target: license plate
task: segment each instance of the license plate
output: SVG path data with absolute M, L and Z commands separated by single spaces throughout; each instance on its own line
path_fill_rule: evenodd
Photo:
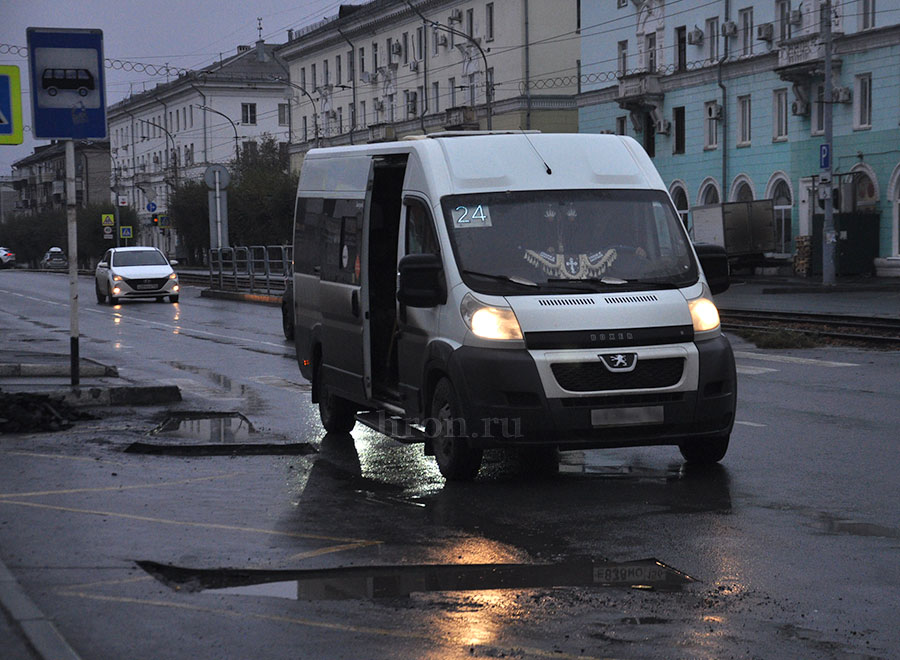
M 156 285 L 152 284 L 138 284 L 136 288 L 139 290 L 145 290 L 156 289 L 157 287 Z
M 664 406 L 649 406 L 647 407 L 611 408 L 603 409 L 595 409 L 591 411 L 591 422 L 594 427 L 609 426 L 621 426 L 651 424 L 659 424 L 664 422 Z

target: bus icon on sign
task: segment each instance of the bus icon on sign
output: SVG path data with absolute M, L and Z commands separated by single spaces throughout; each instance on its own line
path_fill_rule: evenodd
M 51 96 L 56 96 L 60 90 L 67 90 L 76 91 L 82 98 L 95 89 L 94 76 L 85 68 L 45 68 L 42 74 L 41 87 Z

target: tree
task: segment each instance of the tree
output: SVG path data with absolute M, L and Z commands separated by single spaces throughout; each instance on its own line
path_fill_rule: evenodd
M 185 248 L 185 256 L 189 265 L 203 265 L 204 260 L 203 256 L 209 248 L 209 222 L 208 189 L 203 181 L 186 181 L 175 190 L 169 203 L 169 221 L 177 232 Z

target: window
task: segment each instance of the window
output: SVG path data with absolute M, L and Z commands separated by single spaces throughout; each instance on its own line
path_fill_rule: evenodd
M 241 154 L 243 158 L 251 161 L 255 159 L 257 155 L 257 143 L 254 141 L 243 141 L 241 147 Z
M 409 35 L 407 31 L 402 34 L 402 61 L 405 65 L 409 63 Z
M 323 85 L 327 85 L 330 83 L 329 64 L 329 60 L 323 60 Z
M 360 107 L 361 127 L 366 127 L 367 125 L 366 102 L 365 99 L 360 102 Z
M 749 146 L 751 142 L 751 96 L 738 96 L 739 121 L 738 124 L 738 146 Z
M 359 64 L 359 68 L 360 72 L 366 72 L 365 59 L 365 48 L 361 46 L 358 50 Z
M 681 71 L 685 70 L 687 65 L 686 50 L 687 43 L 686 32 L 686 26 L 681 26 L 676 28 L 676 66 L 677 70 Z
M 718 144 L 717 125 L 716 113 L 719 107 L 716 101 L 704 103 L 705 129 L 705 134 L 704 149 L 716 149 Z
M 742 181 L 738 186 L 735 195 L 735 199 L 732 201 L 743 202 L 748 202 L 753 201 L 753 192 L 750 184 L 746 181 Z
M 618 41 L 617 56 L 617 75 L 622 76 L 626 74 L 627 68 L 627 40 Z
M 337 55 L 335 59 L 335 82 L 339 85 L 343 83 L 342 76 L 342 60 L 341 55 Z
M 776 13 L 778 29 L 778 33 L 777 37 L 780 42 L 791 38 L 790 7 L 790 0 L 778 0 L 776 3 Z
M 316 68 L 316 64 L 310 64 L 311 82 L 311 88 L 313 92 L 318 88 L 317 81 Z
M 627 116 L 621 116 L 616 118 L 616 135 L 627 135 Z
M 388 119 L 392 124 L 395 120 L 395 109 L 394 104 L 395 96 L 396 95 L 392 94 L 387 95 L 388 110 L 389 116 L 388 114 Z
M 486 4 L 485 11 L 485 41 L 491 41 L 494 39 L 494 2 L 490 2 Z
M 304 89 L 306 89 L 306 71 L 305 67 L 302 67 L 300 71 L 300 86 Z
M 856 76 L 855 81 L 854 108 L 854 129 L 867 129 L 871 128 L 872 98 L 872 84 L 871 73 Z
M 654 31 L 645 35 L 644 41 L 645 49 L 645 67 L 648 72 L 655 72 L 657 69 L 656 34 Z
M 378 45 L 375 41 L 372 44 L 372 53 L 373 67 L 373 71 L 377 71 L 378 67 Z
M 870 29 L 875 27 L 875 0 L 859 0 L 859 30 L 865 30 Z
M 450 107 L 456 107 L 456 79 L 452 76 L 448 81 L 449 88 L 450 92 Z
M 469 105 L 474 106 L 476 103 L 477 94 L 476 87 L 476 74 L 469 74 L 468 83 L 468 89 L 469 97 L 468 99 Z
M 718 17 L 707 19 L 706 26 L 705 40 L 707 44 L 707 57 L 710 62 L 716 62 L 719 58 L 718 38 L 719 26 L 719 22 Z
M 436 56 L 438 54 L 439 38 L 441 33 L 435 28 L 432 32 L 432 54 Z
M 424 59 L 425 46 L 424 45 L 424 28 L 418 27 L 416 34 L 416 44 L 414 56 L 415 59 L 420 60 Z
M 440 112 L 440 88 L 438 82 L 432 82 L 432 104 L 433 112 L 437 113 Z
M 706 185 L 706 186 L 701 197 L 701 205 L 711 205 L 719 203 L 719 194 L 715 184 L 711 182 Z
M 336 120 L 337 124 L 336 129 L 337 127 L 337 133 L 339 134 L 343 133 L 343 108 L 338 106 L 337 111 Z
M 418 200 L 406 199 L 404 203 L 407 209 L 406 240 L 406 254 L 439 254 L 439 245 L 431 217 L 427 207 Z
M 785 88 L 773 91 L 773 141 L 782 141 L 787 140 L 788 134 L 788 92 Z
M 825 107 L 824 98 L 824 85 L 816 85 L 815 92 L 814 110 L 812 114 L 811 131 L 812 134 L 820 134 L 824 132 L 824 111 Z
M 673 148 L 673 154 L 685 154 L 685 107 L 673 107 L 673 129 L 674 133 Z
M 689 206 L 686 193 L 683 187 L 679 185 L 672 190 L 672 198 L 679 216 L 685 229 L 689 229 L 688 224 Z
M 753 33 L 753 7 L 739 11 L 739 20 L 741 43 L 741 54 L 744 56 L 752 55 L 753 49 L 753 43 L 755 36 Z
M 278 122 L 279 126 L 285 126 L 289 125 L 289 115 L 290 117 L 289 104 L 287 103 L 278 103 Z
M 394 58 L 393 48 L 394 42 L 392 38 L 388 38 L 386 42 L 386 62 L 389 66 L 393 62 Z
M 786 181 L 781 178 L 775 186 L 772 197 L 775 219 L 776 245 L 779 253 L 790 253 L 790 245 L 792 238 L 792 231 L 791 220 L 792 206 L 791 193 Z
M 471 8 L 466 10 L 466 34 L 470 37 L 474 37 L 474 9 Z
M 242 103 L 241 108 L 241 120 L 242 124 L 256 125 L 256 103 Z

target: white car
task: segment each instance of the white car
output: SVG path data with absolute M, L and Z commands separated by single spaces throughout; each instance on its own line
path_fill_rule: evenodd
M 95 274 L 95 288 L 98 305 L 108 301 L 110 305 L 114 305 L 124 298 L 153 298 L 161 302 L 166 296 L 172 304 L 178 302 L 180 289 L 177 275 L 172 268 L 177 262 L 168 260 L 160 250 L 154 247 L 121 247 L 109 249 L 97 266 Z

